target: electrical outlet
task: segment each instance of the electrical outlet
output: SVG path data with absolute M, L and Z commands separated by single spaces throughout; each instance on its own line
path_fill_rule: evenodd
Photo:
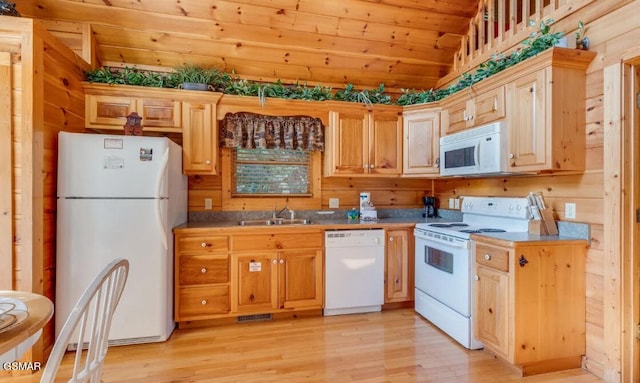
M 339 208 L 339 198 L 329 198 L 329 208 L 335 208 L 335 209 Z
M 212 199 L 210 198 L 205 198 L 204 201 L 204 206 L 205 210 L 211 210 L 212 208 Z
M 576 217 L 576 204 L 574 203 L 565 203 L 565 218 L 570 219 L 575 219 Z
M 454 209 L 455 204 L 454 200 L 455 200 L 454 198 L 449 198 L 448 203 L 449 210 L 450 209 Z
M 454 209 L 460 209 L 460 199 L 456 198 L 454 200 Z

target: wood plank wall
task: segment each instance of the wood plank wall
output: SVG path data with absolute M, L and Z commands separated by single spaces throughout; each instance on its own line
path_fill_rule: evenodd
M 422 197 L 426 195 L 431 195 L 432 185 L 431 180 L 420 179 L 360 178 L 322 177 L 321 184 L 321 210 L 329 210 L 329 198 L 340 198 L 340 209 L 358 208 L 359 194 L 362 190 L 371 192 L 371 198 L 377 208 L 423 208 Z M 211 198 L 213 203 L 213 211 L 222 211 L 222 203 L 221 176 L 189 176 L 189 212 L 204 211 L 204 198 Z M 302 211 L 307 209 L 314 210 L 315 206 L 302 207 Z
M 10 139 L 12 147 L 12 182 L 7 185 L 13 185 L 12 198 L 15 209 L 13 221 L 14 239 L 12 244 L 13 274 L 12 288 L 40 293 L 55 299 L 55 249 L 57 134 L 60 130 L 71 131 L 84 131 L 84 93 L 81 83 L 88 65 L 60 41 L 50 35 L 38 21 L 1 16 L 0 25 L 0 52 L 8 52 L 11 57 L 13 84 L 11 91 L 12 113 L 12 135 L 0 137 L 3 144 Z M 42 337 L 30 356 L 35 361 L 43 361 L 54 341 L 54 328 L 52 320 L 45 329 Z

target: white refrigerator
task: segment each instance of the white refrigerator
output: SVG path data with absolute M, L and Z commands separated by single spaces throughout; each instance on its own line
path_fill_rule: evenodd
M 109 339 L 111 345 L 156 342 L 165 341 L 171 334 L 175 325 L 173 318 L 173 241 L 172 228 L 187 221 L 187 179 L 182 173 L 182 148 L 167 138 L 73 133 L 60 132 L 58 144 L 58 175 L 55 327 L 57 336 L 80 295 L 97 273 L 113 259 L 126 258 L 130 263 L 129 274 L 123 294 L 114 315 Z

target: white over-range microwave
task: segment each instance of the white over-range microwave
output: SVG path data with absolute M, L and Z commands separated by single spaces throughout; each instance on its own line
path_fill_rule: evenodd
M 507 139 L 507 128 L 504 121 L 497 122 L 445 136 L 440 138 L 440 176 L 466 176 L 499 174 L 508 172 Z

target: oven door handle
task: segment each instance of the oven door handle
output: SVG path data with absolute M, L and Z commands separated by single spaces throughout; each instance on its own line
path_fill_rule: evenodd
M 469 241 L 461 239 L 456 239 L 453 241 L 444 240 L 439 238 L 416 236 L 416 238 L 423 242 L 425 246 L 435 247 L 430 245 L 431 243 L 435 244 L 439 244 L 451 247 L 460 248 L 466 249 L 469 248 Z M 442 250 L 441 248 L 440 246 L 440 250 Z

